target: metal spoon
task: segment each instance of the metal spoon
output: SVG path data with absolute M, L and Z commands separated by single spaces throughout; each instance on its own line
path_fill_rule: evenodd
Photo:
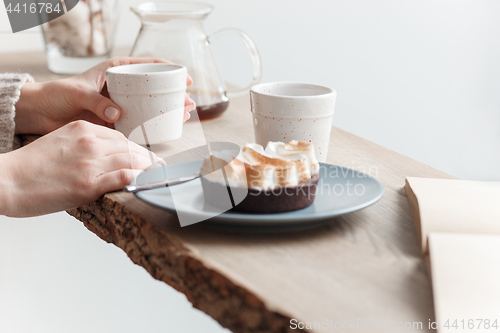
M 124 192 L 135 193 L 141 191 L 171 186 L 181 184 L 186 182 L 191 181 L 200 177 L 200 173 L 196 173 L 192 175 L 194 176 L 176 178 L 148 183 L 144 184 L 132 185 L 125 186 L 123 189 Z

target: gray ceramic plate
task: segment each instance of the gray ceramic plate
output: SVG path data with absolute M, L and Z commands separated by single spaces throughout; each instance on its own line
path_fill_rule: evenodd
M 307 208 L 291 212 L 272 214 L 256 214 L 228 212 L 213 217 L 214 213 L 210 206 L 205 203 L 200 179 L 178 185 L 176 191 L 175 205 L 169 188 L 164 188 L 139 192 L 135 195 L 148 203 L 174 213 L 179 211 L 211 224 L 232 228 L 244 227 L 267 228 L 307 228 L 330 221 L 337 216 L 353 212 L 368 207 L 382 198 L 384 191 L 383 185 L 376 179 L 364 173 L 351 169 L 330 164 L 320 163 L 320 180 L 318 184 L 318 189 L 314 203 Z M 135 179 L 132 184 L 138 184 L 179 177 L 190 176 L 199 171 L 203 161 L 192 161 L 172 165 L 147 171 Z

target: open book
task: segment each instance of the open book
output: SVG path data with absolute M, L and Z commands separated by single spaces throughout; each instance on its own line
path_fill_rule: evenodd
M 423 254 L 430 261 L 435 309 L 440 332 L 471 332 L 500 330 L 500 182 L 486 182 L 440 179 L 407 178 L 405 187 L 410 206 L 420 237 Z

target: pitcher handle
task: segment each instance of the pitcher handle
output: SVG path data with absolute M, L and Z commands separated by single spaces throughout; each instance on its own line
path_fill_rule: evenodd
M 227 35 L 234 34 L 238 35 L 242 39 L 250 54 L 253 66 L 253 78 L 250 84 L 243 88 L 231 89 L 227 89 L 226 92 L 231 98 L 231 95 L 235 96 L 250 89 L 254 85 L 260 82 L 261 77 L 262 73 L 262 66 L 260 56 L 255 44 L 251 38 L 247 34 L 241 30 L 236 28 L 224 28 L 214 33 L 208 37 L 208 43 L 210 44 L 214 41 L 223 37 Z

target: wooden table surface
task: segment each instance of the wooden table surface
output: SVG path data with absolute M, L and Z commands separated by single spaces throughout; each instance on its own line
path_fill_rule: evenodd
M 431 286 L 426 264 L 421 255 L 418 239 L 403 186 L 406 176 L 442 178 L 453 178 L 447 174 L 337 128 L 333 127 L 328 156 L 329 163 L 350 167 L 362 171 L 370 171 L 385 185 L 385 196 L 376 204 L 363 210 L 333 219 L 329 224 L 308 231 L 263 234 L 216 230 L 201 223 L 181 228 L 175 215 L 150 206 L 130 194 L 119 192 L 107 194 L 99 200 L 68 212 L 84 223 L 87 228 L 104 240 L 121 248 L 137 264 L 142 266 L 155 278 L 165 282 L 185 294 L 194 305 L 234 332 L 297 332 L 290 328 L 290 320 L 315 323 L 317 327 L 303 331 L 328 332 L 341 325 L 355 325 L 358 332 L 373 332 L 376 324 L 392 325 L 395 331 L 409 331 L 397 328 L 398 323 L 422 322 L 423 329 L 417 331 L 428 331 L 428 321 L 434 319 Z M 201 123 L 206 141 L 227 141 L 242 145 L 253 141 L 254 137 L 248 96 L 231 99 L 229 108 L 222 117 Z M 44 55 L 40 53 L 0 55 L 0 72 L 12 71 L 29 72 L 40 82 L 61 77 L 46 70 Z M 186 124 L 183 139 L 160 150 L 164 157 L 188 148 L 200 145 L 200 124 Z

